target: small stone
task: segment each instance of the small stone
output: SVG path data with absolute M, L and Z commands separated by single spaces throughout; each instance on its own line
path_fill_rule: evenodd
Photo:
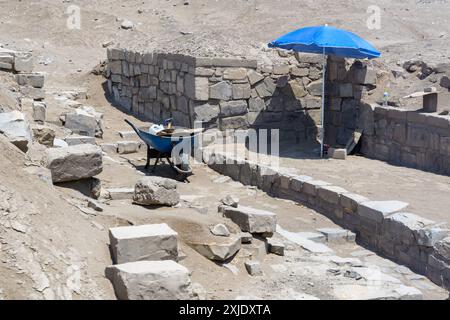
M 121 24 L 121 28 L 126 30 L 131 29 L 135 28 L 134 27 L 134 23 L 129 20 L 124 20 Z
M 253 237 L 251 233 L 246 232 L 242 232 L 241 235 L 241 243 L 246 244 L 252 243 Z
M 252 276 L 262 276 L 263 274 L 260 263 L 257 261 L 253 261 L 249 260 L 245 262 L 245 267 L 248 273 Z
M 285 244 L 280 241 L 272 239 L 268 239 L 267 244 L 268 242 L 268 250 L 269 252 L 280 256 L 284 256 Z
M 239 198 L 235 197 L 231 195 L 227 195 L 227 196 L 223 198 L 220 200 L 222 204 L 232 207 L 237 208 L 239 204 Z
M 225 237 L 229 237 L 230 236 L 230 232 L 227 227 L 223 224 L 218 224 L 210 228 L 210 231 L 213 235 Z

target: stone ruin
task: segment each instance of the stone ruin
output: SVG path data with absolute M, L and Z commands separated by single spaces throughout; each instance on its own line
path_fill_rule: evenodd
M 320 124 L 320 116 L 322 83 L 321 76 L 322 62 L 320 57 L 311 55 L 300 56 L 281 59 L 272 65 L 259 63 L 255 60 L 231 58 L 205 58 L 166 53 L 143 53 L 119 49 L 109 49 L 107 76 L 109 89 L 120 106 L 141 118 L 154 121 L 172 117 L 175 124 L 187 127 L 193 127 L 195 121 L 203 121 L 205 128 L 217 128 L 221 130 L 259 128 L 280 128 L 283 135 L 303 140 L 316 138 Z

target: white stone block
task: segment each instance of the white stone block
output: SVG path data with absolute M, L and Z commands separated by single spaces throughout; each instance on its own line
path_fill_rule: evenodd
M 227 206 L 221 206 L 220 209 L 224 216 L 230 218 L 234 222 L 240 227 L 242 231 L 246 232 L 255 233 L 274 233 L 276 230 L 277 217 L 275 213 L 263 210 L 255 209 L 250 207 L 240 206 L 236 208 Z
M 148 261 L 169 260 L 173 260 L 177 261 L 178 257 L 178 244 L 177 240 L 178 234 L 166 224 L 158 224 L 118 227 L 109 229 L 110 246 L 113 256 L 114 263 L 120 264 L 130 262 L 148 260 Z
M 140 261 L 110 266 L 105 269 L 106 276 L 113 284 L 116 295 L 119 300 L 168 300 L 189 299 L 189 287 L 191 283 L 190 278 L 189 270 L 174 261 L 167 260 L 165 261 Z

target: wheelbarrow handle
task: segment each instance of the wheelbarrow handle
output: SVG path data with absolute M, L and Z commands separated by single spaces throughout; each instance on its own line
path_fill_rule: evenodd
M 140 136 L 139 131 L 139 129 L 132 123 L 128 120 L 126 119 L 124 119 L 125 122 L 130 125 L 133 129 L 138 135 L 139 136 Z

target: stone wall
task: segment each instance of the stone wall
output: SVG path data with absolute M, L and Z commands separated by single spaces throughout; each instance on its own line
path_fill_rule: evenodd
M 109 90 L 114 96 L 115 101 L 134 114 L 147 120 L 158 121 L 164 118 L 173 117 L 175 125 L 192 127 L 195 121 L 203 121 L 205 126 L 209 128 L 216 127 L 220 129 L 276 128 L 280 130 L 280 134 L 299 139 L 316 138 L 320 124 L 321 92 L 321 67 L 320 56 L 308 55 L 294 56 L 286 54 L 286 58 L 280 58 L 275 62 L 261 64 L 254 60 L 222 58 L 205 58 L 163 53 L 141 53 L 118 49 L 109 49 L 107 74 Z
M 333 57 L 329 57 L 327 69 L 327 83 L 326 92 L 327 96 L 325 118 L 325 142 L 333 146 L 340 145 L 345 146 L 351 137 L 353 132 L 358 128 L 358 120 L 360 111 L 359 104 L 377 87 L 377 72 L 365 62 L 357 60 L 353 63 L 341 58 Z
M 395 261 L 402 263 L 417 272 L 426 275 L 435 283 L 450 290 L 450 230 L 443 228 L 442 223 L 436 222 L 423 218 L 424 214 L 413 214 L 408 212 L 407 203 L 400 201 L 372 201 L 364 196 L 353 193 L 325 181 L 316 180 L 312 177 L 292 174 L 287 168 L 276 168 L 208 149 L 203 149 L 203 160 L 214 170 L 246 185 L 256 186 L 271 195 L 295 201 L 304 204 L 325 215 L 336 223 L 352 231 L 356 234 L 358 242 Z
M 450 116 L 410 111 L 392 107 L 385 107 L 377 105 L 367 105 L 361 105 L 361 112 L 360 127 L 364 129 L 361 152 L 368 157 L 386 161 L 396 164 L 444 174 L 450 174 Z

